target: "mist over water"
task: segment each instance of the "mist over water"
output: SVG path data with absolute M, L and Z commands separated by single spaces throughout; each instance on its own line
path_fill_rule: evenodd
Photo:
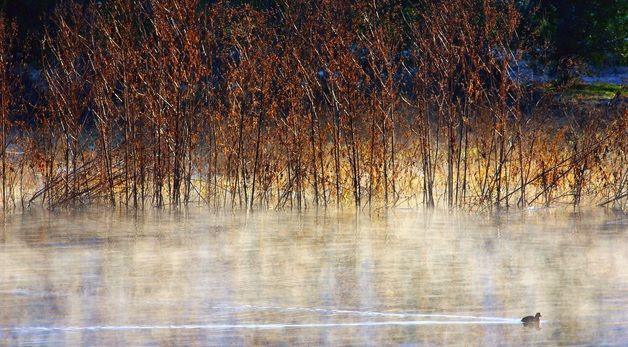
M 628 345 L 628 216 L 601 210 L 573 213 L 545 210 L 478 216 L 393 210 L 383 216 L 318 212 L 294 213 L 287 212 L 219 213 L 193 208 L 183 212 L 154 211 L 136 214 L 105 210 L 53 213 L 34 212 L 6 217 L 0 231 L 0 345 L 264 345 L 527 345 Z M 540 329 L 523 327 L 518 320 L 539 311 L 543 316 Z

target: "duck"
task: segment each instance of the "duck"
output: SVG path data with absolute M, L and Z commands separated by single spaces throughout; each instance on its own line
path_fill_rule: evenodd
M 529 324 L 536 323 L 540 322 L 541 313 L 539 312 L 537 312 L 535 316 L 527 316 L 522 318 L 521 321 L 522 322 L 525 324 Z

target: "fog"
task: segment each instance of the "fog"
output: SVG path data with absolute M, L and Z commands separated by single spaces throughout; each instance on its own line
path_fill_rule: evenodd
M 395 210 L 375 215 L 313 211 L 305 213 L 275 212 L 233 213 L 191 208 L 184 212 L 128 213 L 96 209 L 79 212 L 33 212 L 6 217 L 0 231 L 0 345 L 176 345 L 248 345 L 271 344 L 304 345 L 513 345 L 540 344 L 626 345 L 628 341 L 628 217 L 603 210 L 572 213 L 550 209 L 495 215 L 473 215 Z M 531 328 L 522 326 L 520 318 L 542 312 L 541 325 Z

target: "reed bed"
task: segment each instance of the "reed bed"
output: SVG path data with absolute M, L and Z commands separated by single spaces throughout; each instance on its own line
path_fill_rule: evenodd
M 219 1 L 210 5 L 198 0 L 115 0 L 85 5 L 68 2 L 56 10 L 44 36 L 39 83 L 34 83 L 15 44 L 15 26 L 0 17 L 0 111 L 2 130 L 2 205 L 4 210 L 38 205 L 55 208 L 100 204 L 132 208 L 182 206 L 197 202 L 215 208 L 303 209 L 317 207 L 354 206 L 358 208 L 417 206 L 492 210 L 556 204 L 598 204 L 625 209 L 628 203 L 628 116 L 624 108 L 612 106 L 582 110 L 566 109 L 559 115 L 545 103 L 528 102 L 527 91 L 510 77 L 521 51 L 519 15 L 512 1 L 458 0 L 401 5 L 394 1 L 289 1 L 267 10 Z

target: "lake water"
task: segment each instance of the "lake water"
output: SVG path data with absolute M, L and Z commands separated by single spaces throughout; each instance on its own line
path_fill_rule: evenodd
M 296 345 L 415 346 L 454 345 L 484 346 L 561 345 L 628 345 L 628 216 L 601 210 L 578 213 L 539 210 L 489 216 L 471 216 L 398 210 L 377 216 L 314 212 L 301 214 L 285 212 L 212 213 L 200 208 L 183 212 L 151 212 L 138 215 L 103 210 L 68 213 L 30 213 L 6 217 L 0 231 L 0 346 L 74 346 L 191 346 Z M 540 327 L 523 327 L 519 319 L 540 311 L 543 315 Z

